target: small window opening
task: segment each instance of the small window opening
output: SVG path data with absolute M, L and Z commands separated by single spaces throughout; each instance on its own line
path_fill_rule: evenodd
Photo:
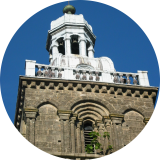
M 79 56 L 79 49 L 78 36 L 77 35 L 73 35 L 71 38 L 71 50 L 72 54 L 78 54 Z
M 61 54 L 65 55 L 65 46 L 64 42 L 62 38 L 58 39 L 58 45 L 59 43 L 58 49 L 59 53 L 63 53 Z
M 90 137 L 89 133 L 93 131 L 92 122 L 86 122 L 84 125 L 84 135 L 85 145 L 85 149 L 88 144 L 90 145 L 92 140 L 94 139 Z M 93 152 L 92 150 L 91 154 L 94 153 L 94 145 L 93 147 Z
M 86 55 L 88 58 L 88 49 L 90 46 L 90 44 L 87 40 L 86 47 Z

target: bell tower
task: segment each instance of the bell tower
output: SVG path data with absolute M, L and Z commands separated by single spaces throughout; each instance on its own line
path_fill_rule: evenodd
M 40 64 L 32 60 L 26 60 L 25 67 L 26 71 L 25 75 L 19 77 L 19 85 L 16 109 L 15 120 L 14 124 L 17 129 L 28 141 L 40 149 L 50 154 L 64 158 L 81 160 L 99 158 L 114 152 L 124 147 L 138 135 L 148 122 L 154 110 L 154 106 L 158 89 L 149 85 L 148 71 L 138 71 L 137 73 L 125 72 L 118 72 L 114 67 L 113 61 L 107 57 L 94 58 L 94 47 L 96 38 L 91 27 L 84 18 L 82 14 L 75 15 L 76 10 L 72 5 L 67 5 L 63 10 L 64 15 L 56 20 L 51 22 L 51 26 L 48 32 L 46 47 L 49 53 L 49 64 Z M 88 154 L 85 149 L 87 145 L 91 143 L 92 138 L 87 134 L 92 131 L 98 132 L 101 136 L 99 139 L 103 152 L 96 150 L 93 145 L 92 153 Z M 111 138 L 103 137 L 104 132 L 108 132 Z M 110 144 L 113 148 L 109 149 Z
M 82 14 L 80 15 L 75 15 L 76 10 L 72 5 L 68 5 L 64 7 L 63 11 L 64 15 L 56 20 L 51 22 L 51 27 L 49 31 L 48 32 L 48 36 L 47 41 L 46 48 L 48 51 L 50 56 L 49 60 L 51 65 L 54 65 L 55 60 L 61 55 L 63 55 L 66 57 L 75 56 L 80 55 L 78 56 L 85 57 L 94 58 L 94 46 L 96 38 L 94 34 L 93 33 L 92 27 L 87 22 L 84 18 Z

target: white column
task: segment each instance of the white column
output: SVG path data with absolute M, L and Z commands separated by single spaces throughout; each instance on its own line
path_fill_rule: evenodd
M 143 86 L 151 86 L 149 84 L 148 75 L 148 71 L 138 71 L 139 77 L 138 75 L 139 84 Z
M 56 58 L 58 53 L 59 53 L 58 48 L 58 42 L 54 42 L 52 46 L 52 61 Z
M 79 41 L 79 52 L 81 56 L 87 56 L 86 53 L 86 39 L 85 38 L 81 38 Z
M 71 53 L 71 40 L 70 42 L 71 38 L 70 36 L 66 36 L 64 39 L 65 43 L 65 55 L 70 55 Z
M 90 47 L 88 49 L 88 57 L 90 58 L 94 58 L 94 51 L 95 53 L 93 46 L 91 44 Z

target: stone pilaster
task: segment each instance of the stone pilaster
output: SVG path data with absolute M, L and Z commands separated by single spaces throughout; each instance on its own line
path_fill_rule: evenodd
M 104 125 L 102 121 L 97 120 L 96 122 L 98 127 L 98 131 L 101 136 L 100 135 L 99 141 L 102 145 L 104 141 L 103 135 L 104 131 Z
M 71 152 L 74 153 L 75 153 L 75 123 L 76 117 L 72 117 L 70 122 L 71 128 Z
M 112 137 L 113 143 L 113 150 L 116 151 L 121 148 L 122 148 L 123 144 L 123 140 L 122 136 L 123 138 L 122 129 L 122 121 L 124 117 L 124 115 L 114 114 L 110 114 L 110 115 L 112 122 L 113 130 L 112 128 L 113 134 L 112 132 L 113 139 Z
M 103 116 L 104 120 L 104 124 L 105 128 L 104 132 L 108 132 L 110 137 L 109 136 L 109 140 L 107 136 L 105 139 L 105 145 L 103 149 L 105 152 L 106 154 L 106 151 L 109 145 L 112 145 L 113 147 L 112 140 L 111 127 L 111 121 L 110 117 L 105 116 L 104 118 Z M 109 154 L 108 151 L 107 154 Z
M 152 157 L 154 159 L 160 158 L 159 157 L 159 152 L 158 154 L 159 150 L 158 140 L 157 137 L 156 128 L 158 121 L 158 119 L 154 118 L 145 118 L 144 121 L 148 129 L 148 134 L 151 147 Z
M 38 111 L 38 109 L 32 108 L 24 108 L 24 111 L 26 123 L 26 139 L 32 143 L 34 146 L 35 144 L 35 121 L 36 115 Z
M 81 132 L 82 122 L 80 119 L 79 122 L 77 124 L 77 152 L 80 153 L 81 153 L 82 149 L 81 138 Z
M 58 110 L 59 118 L 60 116 L 61 130 L 61 152 L 69 152 L 70 150 L 70 141 L 69 143 L 70 137 L 70 131 L 69 120 L 71 112 L 70 110 Z
M 81 131 L 81 141 L 82 153 L 85 153 L 85 147 L 84 134 L 84 130 L 82 126 Z
M 60 119 L 61 129 L 61 152 L 65 152 L 64 139 L 64 120 L 62 119 Z
M 52 60 L 54 60 L 55 59 L 57 54 L 59 53 L 58 48 L 58 42 L 54 42 L 54 44 L 52 46 Z

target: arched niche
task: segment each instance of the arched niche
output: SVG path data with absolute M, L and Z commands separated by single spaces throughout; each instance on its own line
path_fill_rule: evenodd
M 57 108 L 51 104 L 42 104 L 42 105 L 38 107 L 39 111 L 37 117 L 36 116 L 35 127 L 35 146 L 36 146 L 41 149 L 45 151 L 46 150 L 52 150 L 56 152 L 61 149 L 61 144 L 57 141 L 60 140 L 61 140 L 61 129 L 59 120 L 59 116 L 57 114 Z
M 64 56 L 65 54 L 65 44 L 64 39 L 65 38 L 61 37 L 57 39 L 58 45 L 58 49 L 59 53 L 63 54 Z
M 83 101 L 80 103 L 78 103 L 72 107 L 72 112 L 77 114 L 78 118 L 85 120 L 86 119 L 93 119 L 94 121 L 99 120 L 101 120 L 102 121 L 104 116 L 109 116 L 109 111 L 103 106 L 94 102 L 87 102 Z
M 72 54 L 76 54 L 79 55 L 79 45 L 78 41 L 79 37 L 78 35 L 71 35 L 71 52 Z
M 132 157 L 146 159 L 149 157 L 151 157 L 151 149 L 148 135 L 148 131 L 144 122 L 143 123 L 144 118 L 142 114 L 141 114 L 135 110 L 127 110 L 124 114 L 124 121 L 122 124 L 122 128 L 124 141 L 124 150 L 126 150 L 125 153 L 128 157 Z M 146 154 L 143 154 L 144 153 Z

